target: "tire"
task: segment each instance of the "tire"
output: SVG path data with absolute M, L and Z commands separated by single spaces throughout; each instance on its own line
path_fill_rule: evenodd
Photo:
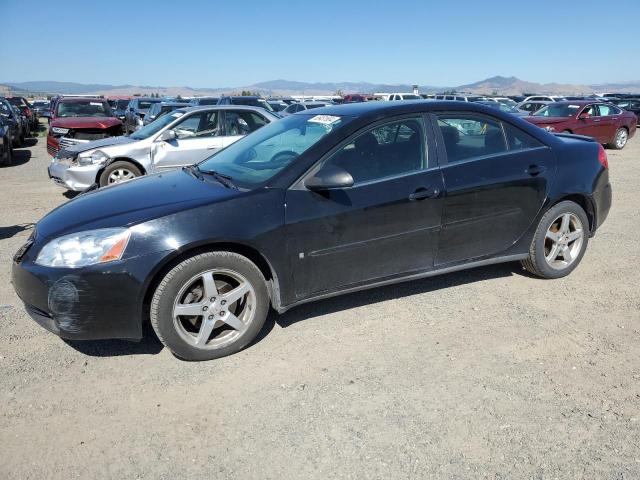
M 620 127 L 616 132 L 613 142 L 607 145 L 612 149 L 619 150 L 623 149 L 626 145 L 628 140 L 628 132 L 626 128 Z
M 2 162 L 0 164 L 4 166 L 11 166 L 13 162 L 13 151 L 8 138 L 5 138 L 3 144 L 4 149 Z
M 562 201 L 549 209 L 540 220 L 532 241 L 528 258 L 522 261 L 523 267 L 532 274 L 542 278 L 549 279 L 561 278 L 569 274 L 578 266 L 587 248 L 589 236 L 589 220 L 583 209 L 577 204 L 571 201 Z M 566 220 L 568 225 L 567 229 L 563 229 Z M 565 255 L 569 255 L 569 262 Z
M 258 267 L 245 257 L 235 253 L 220 251 L 215 251 L 197 255 L 183 261 L 168 272 L 160 282 L 153 295 L 150 308 L 151 324 L 161 342 L 177 357 L 192 361 L 210 360 L 236 353 L 248 345 L 260 332 L 269 311 L 269 296 L 265 279 Z M 208 274 L 212 274 L 207 285 L 202 281 Z M 174 314 L 180 309 L 193 315 Z M 241 287 L 247 291 L 240 296 Z
M 132 163 L 125 161 L 117 161 L 108 165 L 101 174 L 98 182 L 101 187 L 124 182 L 138 177 L 142 175 L 140 169 Z M 116 177 L 120 177 L 120 180 L 116 180 Z

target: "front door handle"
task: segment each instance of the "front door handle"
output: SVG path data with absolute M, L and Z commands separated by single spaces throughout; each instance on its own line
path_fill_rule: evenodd
M 429 198 L 433 198 L 437 197 L 440 193 L 440 189 L 433 187 L 429 188 L 419 188 L 409 196 L 409 201 L 416 201 L 423 200 Z
M 531 176 L 536 176 L 544 172 L 547 168 L 544 166 L 535 165 L 531 165 L 527 168 L 526 172 Z
M 211 146 L 207 146 L 206 149 L 209 150 L 217 149 L 220 147 L 216 145 L 209 145 Z

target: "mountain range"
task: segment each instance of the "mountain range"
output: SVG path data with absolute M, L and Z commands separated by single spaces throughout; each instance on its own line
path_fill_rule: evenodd
M 162 96 L 188 96 L 229 94 L 250 91 L 265 95 L 329 95 L 339 91 L 345 93 L 406 92 L 412 91 L 412 84 L 386 84 L 363 82 L 325 82 L 313 83 L 278 79 L 243 86 L 210 88 L 176 87 L 137 85 L 85 84 L 81 83 L 48 81 L 12 82 L 0 82 L 0 94 L 12 93 L 25 95 L 29 93 L 42 94 L 74 94 L 131 95 L 135 94 L 146 95 L 156 93 Z M 515 77 L 496 76 L 473 83 L 455 86 L 441 86 L 419 85 L 420 93 L 433 93 L 452 90 L 477 94 L 517 95 L 525 93 L 554 94 L 585 94 L 608 91 L 623 92 L 640 92 L 640 81 L 596 84 L 591 85 L 551 83 L 543 84 L 521 80 Z

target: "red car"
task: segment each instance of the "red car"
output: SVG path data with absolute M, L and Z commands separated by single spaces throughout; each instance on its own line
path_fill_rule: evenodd
M 52 112 L 47 140 L 47 152 L 53 156 L 61 149 L 68 146 L 123 134 L 123 128 L 121 120 L 115 117 L 107 101 L 103 98 L 95 98 L 63 97 L 58 100 Z
M 637 116 L 631 112 L 623 110 L 611 104 L 601 102 L 584 100 L 582 101 L 570 101 L 556 102 L 549 104 L 528 116 L 522 118 L 548 131 L 578 134 L 593 137 L 600 143 L 615 149 L 623 149 L 628 140 L 636 133 Z

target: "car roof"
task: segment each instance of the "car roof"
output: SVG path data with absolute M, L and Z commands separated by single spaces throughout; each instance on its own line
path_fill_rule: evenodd
M 101 102 L 107 103 L 107 99 L 100 97 L 62 97 L 58 99 L 58 103 L 68 103 L 85 102 L 89 101 L 94 102 L 100 101 Z
M 264 115 L 265 113 L 271 116 L 276 117 L 273 113 L 261 107 L 242 105 L 215 105 L 193 106 L 186 106 L 185 104 L 184 108 L 179 109 L 175 111 L 187 113 L 197 111 L 225 110 L 246 111 L 256 112 Z

